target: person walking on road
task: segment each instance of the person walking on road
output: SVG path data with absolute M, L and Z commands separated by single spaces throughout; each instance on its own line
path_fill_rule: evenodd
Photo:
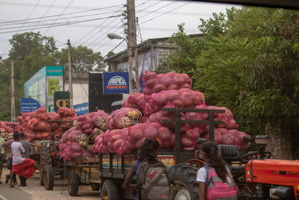
M 25 151 L 26 152 L 22 153 L 22 157 L 25 158 L 29 158 L 29 157 L 31 150 L 31 146 L 30 142 L 28 142 L 25 138 L 25 137 L 24 133 L 19 133 L 20 142 L 25 150 Z M 19 187 L 26 187 L 26 183 L 27 179 L 26 177 L 20 175 L 19 177 L 20 181 L 20 183 Z
M 6 151 L 8 154 L 7 163 L 7 167 L 10 171 L 10 173 L 6 175 L 6 178 L 5 183 L 8 183 L 10 179 L 12 167 L 12 156 L 11 145 L 14 140 L 13 139 L 13 134 L 10 134 L 8 139 L 4 144 L 3 146 Z M 16 186 L 17 183 L 16 176 L 14 173 L 13 178 L 13 182 Z
M 223 159 L 218 153 L 218 148 L 216 143 L 212 141 L 208 141 L 203 144 L 200 153 L 200 158 L 206 161 L 206 165 L 202 167 L 198 170 L 196 180 L 199 184 L 199 200 L 223 199 L 232 200 L 237 200 L 237 196 L 238 190 L 236 185 L 229 170 L 226 165 L 225 161 Z M 213 184 L 217 181 L 217 185 Z
M 134 190 L 138 190 L 135 196 L 135 200 L 148 199 L 161 199 L 169 200 L 169 181 L 168 176 L 165 165 L 157 159 L 157 155 L 160 147 L 160 144 L 154 139 L 146 138 L 143 143 L 139 151 L 138 156 L 138 160 L 135 160 L 132 164 L 122 186 L 125 189 Z M 157 184 L 147 184 L 145 179 L 153 180 Z M 137 185 L 131 182 L 134 176 L 136 177 Z M 161 184 L 160 180 L 164 177 L 165 181 L 161 181 L 166 184 L 161 187 L 160 183 Z M 150 191 L 155 191 L 156 195 L 153 195 L 153 193 L 149 194 Z M 152 187 L 145 189 L 146 185 L 151 185 Z M 151 174 L 150 178 L 148 178 L 148 172 L 152 173 Z M 165 167 L 165 170 L 158 170 L 157 168 L 161 169 Z M 155 181 L 154 180 L 159 180 Z
M 15 131 L 13 135 L 14 139 L 14 141 L 11 145 L 12 152 L 13 158 L 12 167 L 12 171 L 10 181 L 10 187 L 14 187 L 12 184 L 12 178 L 13 174 L 15 174 L 20 175 L 24 177 L 29 178 L 33 175 L 36 169 L 38 169 L 34 160 L 28 158 L 24 158 L 22 157 L 22 153 L 25 153 L 25 150 L 21 143 L 18 141 L 20 141 L 19 132 Z
M 2 175 L 3 167 L 5 160 L 5 155 L 6 157 L 5 153 L 5 150 L 3 146 L 5 142 L 5 140 L 0 134 L 0 184 L 2 184 Z

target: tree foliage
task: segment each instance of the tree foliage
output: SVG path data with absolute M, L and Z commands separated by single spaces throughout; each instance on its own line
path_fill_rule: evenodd
M 213 18 L 206 20 L 200 19 L 201 23 L 199 26 L 200 31 L 204 34 L 204 38 L 198 43 L 195 39 L 188 37 L 180 26 L 178 32 L 172 36 L 172 42 L 177 45 L 178 51 L 171 55 L 167 61 L 169 69 L 179 72 L 184 72 L 190 75 L 193 81 L 193 89 L 202 91 L 205 95 L 207 104 L 221 106 L 225 106 L 231 109 L 240 125 L 241 129 L 250 133 L 260 134 L 264 133 L 265 125 L 269 123 L 287 124 L 298 123 L 299 108 L 298 107 L 299 99 L 298 94 L 299 82 L 299 61 L 298 57 L 299 53 L 299 17 L 297 11 L 280 9 L 249 7 L 246 6 L 239 9 L 232 8 L 227 10 L 226 14 L 213 14 Z
M 84 46 L 79 46 L 77 47 L 71 47 L 71 53 L 73 70 L 78 73 L 93 71 L 103 71 L 105 65 L 103 61 L 103 57 L 102 57 L 100 52 L 94 52 L 90 49 Z M 68 71 L 68 65 L 69 67 L 68 58 L 68 49 L 64 47 L 58 55 L 59 63 L 62 66 L 64 66 L 66 71 Z
M 10 121 L 10 109 L 11 93 L 11 83 L 10 79 L 11 71 L 11 60 L 14 60 L 15 85 L 16 115 L 19 115 L 19 99 L 23 97 L 23 84 L 27 81 L 44 66 L 63 66 L 67 68 L 68 60 L 68 54 L 67 49 L 57 50 L 54 38 L 42 36 L 40 33 L 28 32 L 20 34 L 16 34 L 9 40 L 12 47 L 9 52 L 9 58 L 0 62 L 0 95 L 2 96 L 0 108 L 1 109 L 0 118 L 1 121 Z M 95 53 L 86 47 L 80 46 L 78 47 L 72 47 L 72 61 L 75 67 L 76 72 L 78 73 L 96 70 L 102 71 L 105 66 L 102 56 L 99 52 Z

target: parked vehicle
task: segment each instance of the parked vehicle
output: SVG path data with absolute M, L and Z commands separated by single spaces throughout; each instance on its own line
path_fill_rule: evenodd
M 224 122 L 214 120 L 214 113 L 223 113 L 225 110 L 199 109 L 167 108 L 164 108 L 164 111 L 175 112 L 178 117 L 180 112 L 205 112 L 209 114 L 210 120 L 181 120 L 178 118 L 168 120 L 164 120 L 164 123 L 173 123 L 177 126 L 175 128 L 176 140 L 174 149 L 161 149 L 159 152 L 158 158 L 166 165 L 169 171 L 169 176 L 172 183 L 171 188 L 171 199 L 198 199 L 198 185 L 195 181 L 198 168 L 202 166 L 204 162 L 195 158 L 195 150 L 183 150 L 180 146 L 180 123 L 205 123 L 211 125 L 211 134 L 213 137 L 213 124 L 224 124 Z M 137 159 L 137 154 L 136 153 L 121 156 L 116 154 L 100 154 L 99 161 L 100 166 L 101 194 L 101 198 L 112 200 L 123 198 L 128 199 L 134 199 L 134 196 L 131 191 L 123 190 L 121 186 L 132 162 Z

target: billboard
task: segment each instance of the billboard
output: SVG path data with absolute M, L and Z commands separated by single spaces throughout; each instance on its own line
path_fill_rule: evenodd
M 37 100 L 40 104 L 40 105 L 46 107 L 48 111 L 50 106 L 54 107 L 53 106 L 54 97 L 54 93 L 58 91 L 63 91 L 63 80 L 64 70 L 62 66 L 46 66 L 41 69 L 28 80 L 24 85 L 24 92 L 25 98 L 32 98 Z
M 33 112 L 34 111 L 41 107 L 40 103 L 34 99 L 30 98 L 21 98 L 20 103 L 20 112 L 23 113 Z
M 104 82 L 103 83 L 103 93 L 106 94 L 119 94 L 124 93 L 122 94 L 127 94 L 130 92 L 129 89 L 129 73 L 127 72 L 104 72 L 103 75 Z
M 99 110 L 103 110 L 108 113 L 110 113 L 115 110 L 115 107 L 111 106 L 112 102 L 118 101 L 123 99 L 123 94 L 103 94 L 103 73 L 101 72 L 89 72 L 88 96 L 89 107 L 88 108 L 89 112 L 95 112 Z

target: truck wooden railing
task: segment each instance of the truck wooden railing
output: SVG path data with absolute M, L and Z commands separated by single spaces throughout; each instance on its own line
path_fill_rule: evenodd
M 214 141 L 214 125 L 222 124 L 226 124 L 225 123 L 224 121 L 215 121 L 214 118 L 214 114 L 217 113 L 225 113 L 225 110 L 209 109 L 201 109 L 181 108 L 162 108 L 162 111 L 173 112 L 174 112 L 175 118 L 173 119 L 162 119 L 162 123 L 173 123 L 175 126 L 175 146 L 174 153 L 176 158 L 176 162 L 179 163 L 181 162 L 181 155 L 180 157 L 181 151 L 181 133 L 180 135 L 181 124 L 187 123 L 192 124 L 208 124 L 209 126 L 209 136 L 210 140 Z M 181 120 L 180 117 L 180 113 L 182 112 L 188 112 L 207 113 L 208 115 L 208 120 Z

